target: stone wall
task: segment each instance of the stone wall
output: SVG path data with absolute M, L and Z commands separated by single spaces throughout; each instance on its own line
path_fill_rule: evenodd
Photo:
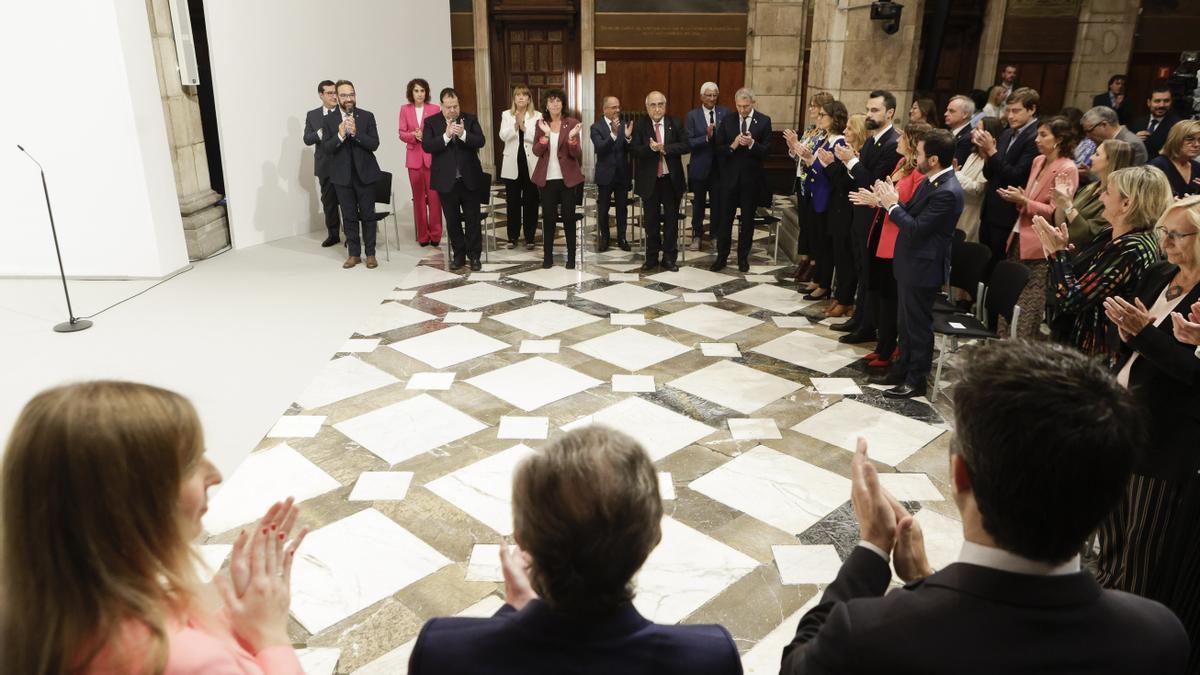
M 1087 110 L 1096 94 L 1107 90 L 1108 80 L 1113 73 L 1127 73 L 1142 0 L 1082 0 L 1074 53 L 1068 78 L 1065 104 Z
M 794 126 L 803 107 L 800 101 L 804 71 L 804 33 L 807 5 L 814 0 L 750 0 L 748 10 L 747 52 L 745 62 L 745 83 L 755 92 L 757 108 L 772 118 L 774 127 L 780 129 Z

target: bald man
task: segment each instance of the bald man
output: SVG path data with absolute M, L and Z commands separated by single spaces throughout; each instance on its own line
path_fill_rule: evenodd
M 684 176 L 681 157 L 690 151 L 683 127 L 677 119 L 666 115 L 667 99 L 661 92 L 653 91 L 645 99 L 647 117 L 639 119 L 634 125 L 631 152 L 637 159 L 635 178 L 635 191 L 642 198 L 646 236 L 646 257 L 642 270 L 648 272 L 654 270 L 659 264 L 660 252 L 662 267 L 669 271 L 677 271 L 678 215 L 684 188 Z
M 622 123 L 620 100 L 613 96 L 606 96 L 602 103 L 603 117 L 591 126 L 590 135 L 596 157 L 594 179 L 598 188 L 597 203 L 598 251 L 603 252 L 609 249 L 610 235 L 608 224 L 610 203 L 615 196 L 618 247 L 625 251 L 632 250 L 626 239 L 628 190 L 631 180 L 627 156 L 629 143 L 632 139 L 632 122 Z

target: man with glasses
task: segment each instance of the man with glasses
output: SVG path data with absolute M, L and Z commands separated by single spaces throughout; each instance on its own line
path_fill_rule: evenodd
M 339 80 L 335 86 L 339 107 L 338 114 L 326 115 L 324 121 L 322 147 L 331 158 L 331 182 L 335 184 L 347 241 L 348 257 L 342 268 L 350 269 L 362 262 L 362 254 L 365 250 L 367 269 L 375 269 L 378 265 L 375 255 L 376 241 L 376 217 L 373 185 L 382 177 L 374 153 L 380 144 L 374 115 L 368 111 L 357 107 L 354 85 L 349 80 Z M 361 242 L 359 229 L 361 224 Z
M 322 247 L 330 247 L 340 242 L 339 232 L 340 228 L 336 190 L 330 179 L 330 158 L 322 146 L 324 135 L 324 119 L 339 108 L 335 84 L 332 80 L 324 80 L 318 84 L 318 93 L 323 105 L 307 112 L 303 140 L 306 145 L 315 145 L 314 173 L 319 182 L 321 199 L 328 236 L 322 243 Z
M 1112 108 L 1105 106 L 1096 106 L 1086 111 L 1081 119 L 1081 125 L 1085 134 L 1099 146 L 1103 141 L 1115 138 L 1129 143 L 1133 146 L 1134 160 L 1134 165 L 1139 166 L 1147 163 L 1149 156 L 1146 147 L 1141 138 L 1120 124 L 1117 113 Z

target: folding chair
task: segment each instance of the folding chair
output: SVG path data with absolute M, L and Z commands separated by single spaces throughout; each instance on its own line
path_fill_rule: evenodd
M 396 239 L 399 245 L 398 222 L 395 215 L 394 194 L 392 186 L 393 175 L 389 172 L 381 171 L 381 176 L 373 185 L 373 201 L 376 205 L 385 204 L 389 207 L 390 211 L 376 211 L 374 215 L 377 223 L 384 220 L 390 216 L 392 220 Z M 390 262 L 390 256 L 389 239 L 385 222 L 381 228 L 383 230 L 386 260 Z
M 967 292 L 973 303 L 977 302 L 982 291 L 987 267 L 991 257 L 991 250 L 984 244 L 955 240 L 951 249 L 951 263 L 949 284 L 945 295 L 936 298 L 934 309 L 936 313 L 950 313 L 955 314 L 963 312 L 951 299 L 952 289 L 957 288 Z

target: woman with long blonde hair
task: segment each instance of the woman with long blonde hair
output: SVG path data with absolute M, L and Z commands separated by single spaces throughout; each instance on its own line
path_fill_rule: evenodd
M 0 481 L 3 531 L 0 582 L 4 600 L 0 615 L 0 672 L 27 675 L 56 675 L 60 673 L 302 673 L 287 633 L 291 562 L 304 532 L 288 546 L 285 542 L 298 514 L 290 500 L 272 507 L 252 535 L 243 531 L 234 544 L 229 575 L 219 577 L 219 591 L 197 581 L 190 542 L 201 534 L 208 488 L 220 482 L 220 473 L 204 456 L 203 436 L 195 409 L 183 396 L 155 387 L 127 382 L 97 381 L 58 387 L 38 394 L 23 408 L 7 444 Z

